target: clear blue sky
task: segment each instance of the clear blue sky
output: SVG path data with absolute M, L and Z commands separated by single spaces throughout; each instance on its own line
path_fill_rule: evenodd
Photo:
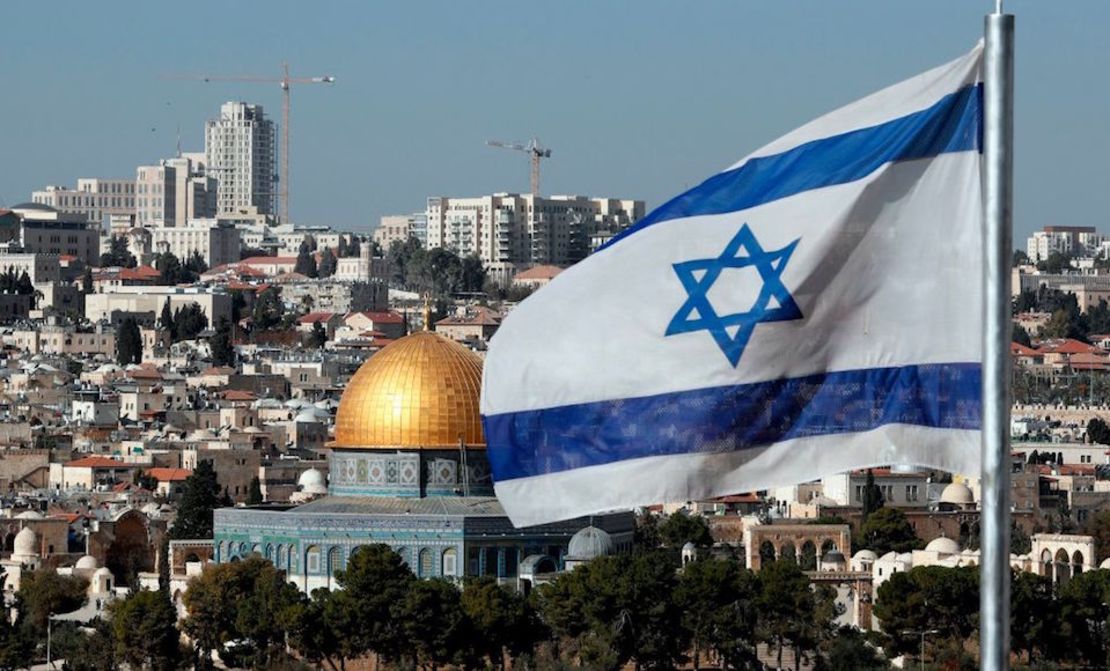
M 280 92 L 277 86 L 159 80 L 159 75 L 177 73 L 277 75 L 284 58 L 299 75 L 333 74 L 335 86 L 304 86 L 293 91 L 293 215 L 299 221 L 365 231 L 383 214 L 422 210 L 426 195 L 474 195 L 502 190 L 527 191 L 527 157 L 486 147 L 485 140 L 539 138 L 555 152 L 544 168 L 544 191 L 643 198 L 651 208 L 795 126 L 876 89 L 957 56 L 977 41 L 989 0 L 892 0 L 677 2 L 672 0 L 523 2 L 309 2 L 196 0 L 189 2 L 4 3 L 4 44 L 0 58 L 0 204 L 28 201 L 31 191 L 49 183 L 71 185 L 81 176 L 133 177 L 135 166 L 173 155 L 178 123 L 186 151 L 203 149 L 203 123 L 228 99 L 261 102 L 280 121 Z M 1110 89 L 1108 85 L 1110 1 L 1009 0 L 1006 8 L 1018 15 L 1016 240 L 1045 224 L 1097 225 L 1110 232 L 1104 214 L 1110 207 Z

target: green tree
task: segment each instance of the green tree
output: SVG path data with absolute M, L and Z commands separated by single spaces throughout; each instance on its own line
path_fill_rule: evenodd
M 817 666 L 818 670 L 837 671 L 885 671 L 892 668 L 890 664 L 872 642 L 868 640 L 867 634 L 852 626 L 841 626 L 827 641 L 822 650 L 822 659 Z
M 858 536 L 853 545 L 861 549 L 870 549 L 880 556 L 889 552 L 907 552 L 920 547 L 921 543 L 903 512 L 894 508 L 882 507 L 869 516 L 862 524 Z
M 85 603 L 88 582 L 81 577 L 60 575 L 52 571 L 44 570 L 30 572 L 21 579 L 20 588 L 16 594 L 17 626 L 34 641 L 45 641 L 48 616 L 71 612 Z
M 122 323 L 116 336 L 116 355 L 117 363 L 122 366 L 141 363 L 143 349 L 141 336 L 138 324 L 133 318 L 125 318 Z
M 220 489 L 211 460 L 200 460 L 191 475 L 185 480 L 174 523 L 168 532 L 172 539 L 211 539 L 213 535 L 213 510 L 219 506 L 219 497 Z
M 1011 576 L 1011 605 L 1010 614 L 1012 647 L 1019 652 L 1024 651 L 1027 656 L 1027 660 L 1031 665 L 1038 654 L 1042 657 L 1055 654 L 1060 626 L 1059 617 L 1059 606 L 1053 595 L 1052 582 L 1050 578 L 1022 571 L 1012 571 Z
M 309 237 L 307 235 L 305 241 L 300 245 L 294 268 L 294 272 L 310 278 L 315 278 L 318 274 L 316 262 L 312 254 L 308 243 Z
M 109 251 L 102 254 L 100 258 L 100 267 L 118 267 L 133 268 L 137 266 L 135 256 L 130 252 L 128 242 L 125 237 L 117 235 L 113 235 L 109 243 Z
M 198 335 L 208 327 L 208 319 L 200 305 L 195 303 L 191 303 L 175 311 L 173 319 L 175 325 L 174 336 L 175 341 L 195 339 Z
M 512 658 L 532 652 L 545 633 L 532 606 L 519 592 L 501 587 L 490 577 L 478 577 L 465 580 L 460 597 L 460 606 L 470 622 L 477 654 L 486 656 L 491 667 L 504 669 L 506 655 Z
M 317 271 L 319 278 L 326 278 L 334 275 L 337 269 L 337 260 L 336 256 L 332 251 L 330 247 L 325 247 L 321 253 Z
M 888 637 L 884 643 L 888 655 L 918 654 L 921 640 L 916 632 L 937 630 L 936 639 L 962 643 L 973 633 L 978 625 L 979 575 L 976 567 L 951 568 L 938 566 L 920 566 L 905 572 L 896 572 L 878 588 L 873 614 L 883 622 L 883 629 Z
M 759 583 L 755 574 L 733 561 L 707 559 L 688 563 L 683 569 L 673 597 L 682 615 L 682 624 L 691 640 L 693 669 L 700 669 L 701 658 L 706 651 L 713 650 L 726 664 L 728 668 L 741 669 L 757 667 L 756 644 L 756 624 L 759 618 L 756 606 L 759 595 Z
M 1024 327 L 1019 324 L 1014 324 L 1012 338 L 1013 341 L 1026 347 L 1031 347 L 1032 345 L 1031 337 Z
M 319 319 L 313 323 L 311 335 L 309 337 L 309 346 L 315 349 L 322 349 L 326 344 L 328 340 L 327 332 Z
M 677 511 L 667 517 L 659 524 L 659 534 L 664 545 L 673 549 L 680 549 L 688 542 L 692 542 L 699 547 L 709 547 L 713 543 L 707 520 L 700 514 L 690 514 L 684 511 Z
M 246 503 L 249 507 L 263 504 L 263 496 L 260 484 L 260 480 L 258 476 L 253 476 L 250 482 Z
M 1062 634 L 1074 659 L 1088 664 L 1093 668 L 1110 668 L 1110 570 L 1096 570 L 1075 576 L 1065 583 L 1060 590 L 1060 607 L 1063 626 Z
M 759 614 L 758 627 L 759 635 L 776 653 L 777 666 L 782 668 L 782 652 L 787 645 L 793 649 L 797 665 L 806 654 L 816 650 L 827 634 L 827 630 L 836 614 L 834 596 L 827 590 L 818 590 L 811 588 L 809 579 L 795 561 L 779 560 L 762 565 L 759 575 L 760 592 L 756 602 Z
M 1029 262 L 1029 258 L 1025 251 L 1021 250 L 1014 250 L 1012 257 L 1012 266 L 1016 267 L 1020 265 L 1026 264 Z
M 361 548 L 349 558 L 346 569 L 336 572 L 335 580 L 341 588 L 330 600 L 327 612 L 332 622 L 348 622 L 347 630 L 357 633 L 351 643 L 353 649 L 373 652 L 386 661 L 398 660 L 408 647 L 400 610 L 409 589 L 416 579 L 401 557 L 385 544 L 372 544 Z
M 169 538 L 164 534 L 159 546 L 157 570 L 158 569 L 159 590 L 169 594 L 171 576 Z
M 862 520 L 865 524 L 870 515 L 884 505 L 883 495 L 879 488 L 875 483 L 873 471 L 869 468 L 866 474 L 865 483 L 862 493 Z
M 252 555 L 241 561 L 214 566 L 192 580 L 184 598 L 188 613 L 183 623 L 184 630 L 194 641 L 202 660 L 215 650 L 228 666 L 248 666 L 255 669 L 271 669 L 284 657 L 286 633 L 295 623 L 297 614 L 306 600 L 300 590 L 287 581 L 284 573 L 275 568 L 269 561 Z
M 565 640 L 574 652 L 578 664 L 607 669 L 616 669 L 633 659 L 639 667 L 651 669 L 673 669 L 683 658 L 689 642 L 685 630 L 681 625 L 681 613 L 670 596 L 678 584 L 673 564 L 668 554 L 663 552 L 643 552 L 632 556 L 610 556 L 600 557 L 559 576 L 550 583 L 539 587 L 535 593 L 543 620 L 555 634 Z
M 212 362 L 214 366 L 235 366 L 236 362 L 236 352 L 232 342 L 231 329 L 231 325 L 225 318 L 221 318 L 215 333 L 209 341 Z
M 119 666 L 115 651 L 115 641 L 111 624 L 99 617 L 88 623 L 87 631 L 74 627 L 67 632 L 63 630 L 55 630 L 53 645 L 57 656 L 65 660 L 62 666 L 62 671 L 117 671 Z M 7 669 L 12 667 L 0 658 L 0 668 Z
M 161 311 L 158 325 L 162 330 L 167 331 L 171 334 L 171 339 L 177 341 L 177 332 L 168 296 L 164 303 Z
M 167 592 L 142 590 L 133 593 L 121 601 L 114 602 L 109 609 L 117 656 L 119 660 L 134 669 L 148 669 L 152 671 L 171 671 L 179 667 L 181 657 L 179 641 L 180 635 L 176 627 L 177 613 Z
M 285 314 L 285 307 L 280 297 L 280 289 L 271 286 L 259 293 L 256 299 L 253 311 L 252 317 L 255 329 L 266 330 L 273 329 L 281 324 Z
M 1110 557 L 1110 511 L 1101 511 L 1090 517 L 1084 529 L 1084 533 L 1093 537 L 1095 542 L 1095 550 L 1096 554 L 1095 561 L 1096 565 Z
M 634 546 L 637 551 L 654 551 L 661 547 L 663 542 L 659 530 L 659 516 L 649 511 L 645 511 L 644 513 L 637 516 L 634 532 Z
M 82 279 L 82 290 L 84 294 L 89 294 L 93 293 L 94 287 L 92 271 L 91 267 L 86 265 L 83 272 Z
M 1059 274 L 1071 269 L 1071 256 L 1061 252 L 1053 252 L 1044 260 L 1036 263 L 1038 270 L 1051 274 Z
M 290 609 L 289 645 L 304 659 L 318 665 L 325 662 L 332 671 L 343 671 L 347 660 L 362 656 L 367 650 L 359 646 L 360 633 L 353 628 L 354 602 L 344 597 L 345 593 L 320 588 L 313 591 L 311 600 L 303 601 Z M 338 595 L 344 595 L 339 597 L 343 604 L 336 606 L 331 602 Z
M 474 637 L 461 607 L 459 590 L 451 583 L 441 578 L 432 578 L 411 583 L 400 605 L 399 611 L 408 654 L 419 668 L 433 670 L 449 664 L 455 664 L 465 666 L 477 656 L 473 651 Z

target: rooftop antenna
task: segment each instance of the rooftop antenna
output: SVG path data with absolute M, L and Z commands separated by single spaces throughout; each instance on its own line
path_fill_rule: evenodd
M 181 142 L 180 123 L 177 124 L 176 139 L 176 157 L 180 159 L 182 155 Z

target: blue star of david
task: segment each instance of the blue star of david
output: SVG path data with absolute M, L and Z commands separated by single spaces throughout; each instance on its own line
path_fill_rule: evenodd
M 673 264 L 674 270 L 688 295 L 686 302 L 680 307 L 668 326 L 665 335 L 669 336 L 704 330 L 709 332 L 733 367 L 737 365 L 757 323 L 803 319 L 803 315 L 781 279 L 781 275 L 801 238 L 776 251 L 765 251 L 745 223 L 719 257 L 693 260 Z M 758 271 L 763 283 L 759 294 L 751 308 L 747 311 L 719 316 L 707 297 L 708 292 L 726 268 L 745 268 L 753 265 Z M 729 328 L 735 329 L 735 333 L 730 336 Z M 770 306 L 773 298 L 777 305 Z

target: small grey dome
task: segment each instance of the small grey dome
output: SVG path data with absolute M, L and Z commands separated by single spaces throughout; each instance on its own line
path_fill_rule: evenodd
M 31 555 L 37 556 L 38 552 L 38 535 L 29 527 L 24 527 L 16 536 L 14 540 L 13 554 L 26 556 Z
M 594 526 L 588 526 L 576 532 L 569 542 L 567 557 L 574 560 L 590 560 L 598 557 L 610 555 L 615 552 L 615 545 L 609 533 Z
M 298 484 L 303 492 L 309 494 L 327 494 L 327 486 L 325 477 L 322 472 L 316 469 L 308 469 L 301 474 L 298 480 Z

